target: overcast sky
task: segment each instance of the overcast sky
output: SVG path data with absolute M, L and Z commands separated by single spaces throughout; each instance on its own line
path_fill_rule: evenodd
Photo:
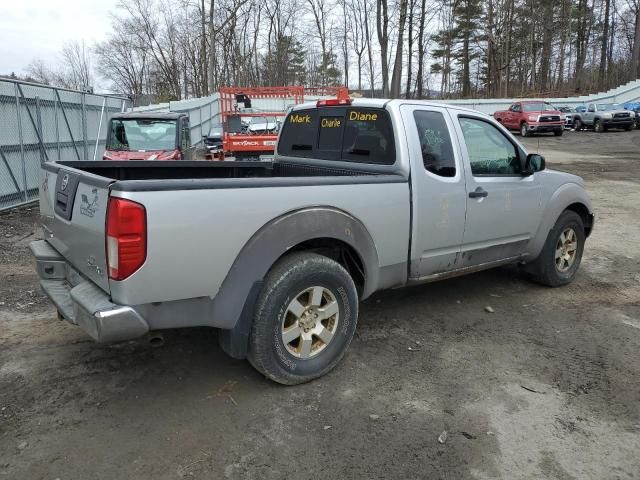
M 110 27 L 109 13 L 114 12 L 117 0 L 0 0 L 0 74 L 8 74 L 12 72 L 23 74 L 26 67 L 35 57 L 43 58 L 49 64 L 54 64 L 58 61 L 57 57 L 65 42 L 72 40 L 84 41 L 89 48 L 96 42 L 104 39 Z

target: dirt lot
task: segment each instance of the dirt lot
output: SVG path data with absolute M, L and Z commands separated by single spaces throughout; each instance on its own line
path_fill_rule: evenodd
M 358 334 L 342 364 L 332 374 L 304 386 L 284 388 L 264 380 L 246 362 L 230 360 L 219 350 L 214 332 L 204 329 L 167 333 L 165 347 L 153 348 L 143 341 L 106 346 L 93 344 L 80 330 L 56 319 L 55 312 L 39 291 L 26 248 L 39 234 L 36 208 L 0 216 L 0 478 L 22 479 L 229 478 L 258 479 L 495 479 L 640 479 L 640 131 L 601 134 L 568 132 L 563 138 L 544 137 L 525 140 L 530 149 L 545 154 L 551 166 L 584 176 L 597 208 L 597 226 L 587 245 L 583 265 L 574 285 L 553 290 L 532 284 L 510 267 L 435 284 L 377 294 L 362 305 Z M 437 438 L 445 429 L 449 433 L 444 445 Z

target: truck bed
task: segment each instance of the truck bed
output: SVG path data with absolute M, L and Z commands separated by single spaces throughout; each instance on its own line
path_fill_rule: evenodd
M 146 161 L 142 162 L 122 161 L 59 161 L 45 164 L 43 168 L 57 173 L 59 168 L 70 168 L 95 175 L 111 185 L 111 190 L 124 191 L 146 191 L 233 188 L 249 188 L 273 186 L 333 185 L 356 183 L 393 183 L 407 181 L 402 175 L 380 171 L 374 166 L 355 165 L 346 167 L 327 166 L 325 161 L 317 164 L 304 164 L 284 162 L 227 161 L 217 162 L 191 161 Z
M 370 248 L 376 238 L 372 271 L 393 271 L 379 280 L 375 274 L 369 290 L 406 282 L 406 257 L 410 231 L 410 192 L 407 175 L 354 165 L 284 162 L 280 160 L 275 162 L 128 162 L 92 161 L 46 162 L 42 167 L 40 208 L 47 241 L 64 260 L 119 305 L 148 305 L 156 302 L 181 301 L 196 298 L 214 298 L 238 255 L 266 225 L 277 224 L 297 211 L 295 225 L 271 239 L 259 241 L 268 246 L 283 240 L 289 247 L 298 243 L 295 236 L 305 228 L 318 229 L 325 235 L 347 235 L 347 241 L 366 242 Z M 124 280 L 113 281 L 107 278 L 107 256 L 105 246 L 108 205 L 111 197 L 124 198 L 144 206 L 146 219 L 146 259 L 140 269 Z M 348 226 L 341 224 L 346 217 L 352 220 Z M 210 315 L 197 316 L 199 323 Z M 218 318 L 226 321 L 232 317 L 223 315 Z M 173 281 L 177 272 L 181 281 Z
M 214 162 L 196 161 L 146 161 L 142 162 L 126 161 L 57 161 L 57 165 L 74 168 L 97 175 L 117 180 L 189 179 L 287 177 L 376 175 L 371 169 L 353 168 L 337 168 L 326 166 L 317 166 L 280 162 L 234 161 L 218 161 Z

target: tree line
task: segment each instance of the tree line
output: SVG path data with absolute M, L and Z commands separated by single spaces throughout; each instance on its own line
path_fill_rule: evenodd
M 26 70 L 32 80 L 73 88 L 88 89 L 97 75 L 108 82 L 112 90 L 132 96 L 137 102 L 163 101 L 210 95 L 221 86 L 300 85 L 314 87 L 346 85 L 366 96 L 438 98 L 553 96 L 584 94 L 613 87 L 640 77 L 640 0 L 215 0 L 122 0 L 112 15 L 108 39 L 89 48 L 79 41 L 66 46 L 57 65 L 48 65 L 36 58 Z

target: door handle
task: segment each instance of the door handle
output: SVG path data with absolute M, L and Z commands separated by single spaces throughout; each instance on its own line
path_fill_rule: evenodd
M 475 191 L 471 192 L 469 192 L 469 198 L 481 198 L 486 197 L 488 196 L 488 192 L 481 187 L 477 187 Z

